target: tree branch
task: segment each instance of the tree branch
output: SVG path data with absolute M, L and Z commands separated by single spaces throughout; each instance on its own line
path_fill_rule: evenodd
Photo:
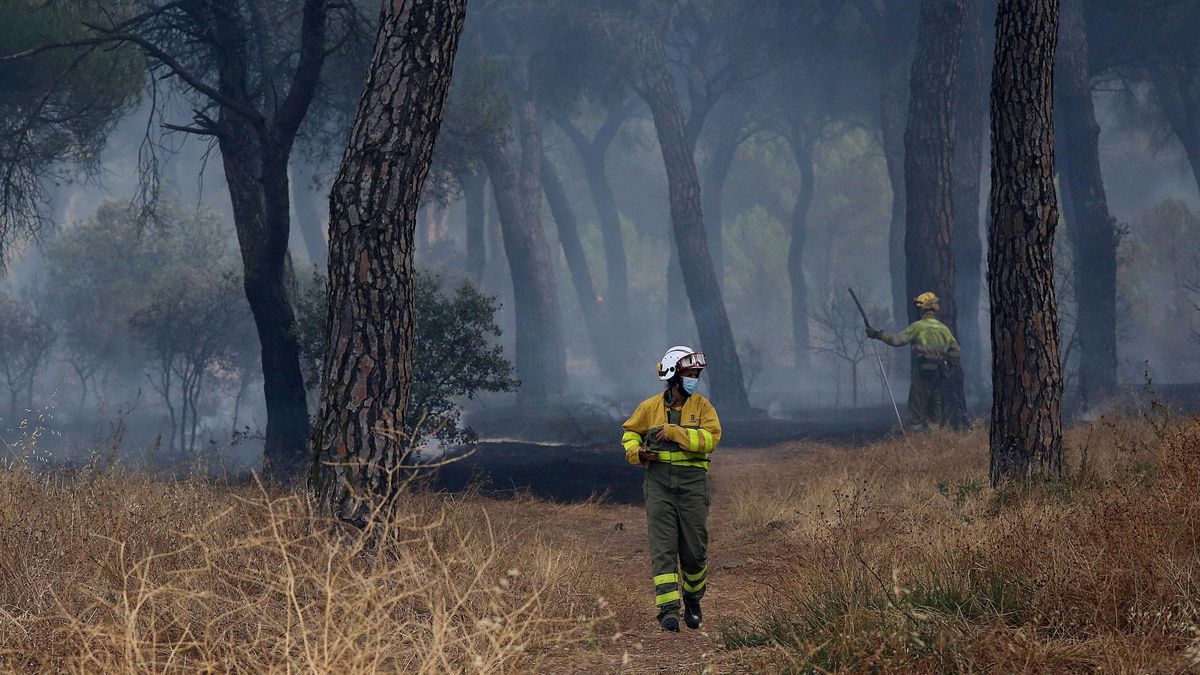
M 305 0 L 301 30 L 301 41 L 299 62 L 288 93 L 279 110 L 276 120 L 276 127 L 283 140 L 290 142 L 295 136 L 313 100 L 325 59 L 325 42 L 327 23 L 327 0 Z
M 123 42 L 137 45 L 147 55 L 165 66 L 174 74 L 199 93 L 231 111 L 244 117 L 252 123 L 258 125 L 264 121 L 262 113 L 246 103 L 230 97 L 204 82 L 200 77 L 186 69 L 181 63 L 155 43 L 137 34 L 121 32 L 110 32 L 101 26 L 85 23 L 87 27 L 98 32 L 107 37 L 109 42 Z

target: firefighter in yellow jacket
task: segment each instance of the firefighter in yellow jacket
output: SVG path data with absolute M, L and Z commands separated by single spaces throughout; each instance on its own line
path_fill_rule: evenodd
M 721 438 L 721 426 L 715 409 L 709 401 L 694 391 L 706 362 L 704 355 L 684 346 L 675 346 L 666 352 L 658 366 L 659 380 L 666 383 L 666 390 L 643 401 L 624 424 L 622 442 L 628 462 L 647 468 L 643 486 L 658 620 L 663 630 L 679 631 L 679 614 L 682 603 L 684 621 L 689 628 L 698 628 L 702 621 L 701 601 L 707 585 L 707 516 L 711 498 L 707 473 L 711 455 Z
M 914 299 L 914 304 L 922 314 L 920 319 L 912 323 L 901 333 L 895 336 L 872 328 L 867 329 L 868 337 L 880 340 L 896 348 L 911 344 L 916 355 L 917 361 L 909 389 L 908 408 L 911 427 L 918 430 L 942 424 L 942 383 L 949 366 L 948 360 L 960 358 L 960 346 L 948 327 L 935 317 L 940 307 L 939 299 L 933 292 L 925 292 Z

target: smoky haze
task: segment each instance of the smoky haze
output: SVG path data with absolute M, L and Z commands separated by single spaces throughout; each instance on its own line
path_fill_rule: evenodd
M 540 434 L 510 421 L 514 406 L 618 422 L 640 400 L 660 387 L 653 369 L 667 347 L 680 344 L 711 352 L 701 392 L 723 364 L 704 343 L 678 267 L 667 171 L 636 54 L 622 36 L 632 19 L 617 8 L 604 17 L 588 3 L 472 2 L 415 235 L 415 265 L 438 279 L 444 293 L 469 283 L 498 302 L 496 339 L 523 384 L 514 392 L 485 392 L 457 399 L 482 437 Z M 905 100 L 887 98 L 889 87 L 905 92 L 916 35 L 916 3 L 895 2 L 897 33 L 880 37 L 848 3 L 683 1 L 665 25 L 665 55 L 697 171 L 708 246 L 753 415 L 779 420 L 885 424 L 893 412 L 872 349 L 877 349 L 899 395 L 907 382 L 907 352 L 870 344 L 846 289 L 855 288 L 875 326 L 899 332 L 910 318 L 896 315 L 897 279 L 891 259 L 896 187 L 889 169 L 887 124 L 904 123 Z M 48 225 L 10 253 L 5 323 L 20 325 L 1 345 L 11 405 L 0 410 L 11 444 L 23 436 L 22 419 L 35 419 L 56 433 L 39 442 L 58 457 L 87 453 L 119 436 L 127 453 L 156 460 L 192 458 L 234 469 L 257 466 L 267 417 L 257 335 L 237 278 L 241 265 L 222 153 L 207 139 L 163 127 L 186 124 L 203 104 L 184 88 L 160 81 L 116 121 L 88 173 L 63 164 L 57 180 L 46 179 Z M 1120 231 L 1117 280 L 1117 378 L 1124 391 L 1136 391 L 1148 375 L 1156 384 L 1185 386 L 1200 381 L 1200 347 L 1196 340 L 1200 276 L 1194 245 L 1200 229 L 1198 176 L 1151 75 L 1095 57 L 1089 63 L 1103 186 Z M 348 40 L 327 65 L 322 89 L 291 158 L 290 279 L 301 331 L 321 331 L 324 314 L 303 311 L 327 263 L 328 194 L 370 58 L 370 39 Z M 1079 347 L 1073 283 L 1072 224 L 1065 214 L 1057 261 L 1068 400 L 1076 396 Z M 512 269 L 539 263 L 505 248 L 515 239 L 496 185 L 506 166 L 521 183 L 499 189 L 540 189 L 520 225 L 542 238 L 550 269 Z M 980 366 L 965 385 L 970 409 L 984 410 L 990 397 L 985 297 L 978 316 L 958 316 L 958 330 L 981 337 L 981 352 L 963 355 Z M 1111 29 L 1123 11 L 1109 3 L 1086 3 L 1091 51 L 1134 49 Z M 955 203 L 956 213 L 973 215 L 979 247 L 986 241 L 988 165 L 987 120 L 979 120 L 984 146 L 978 203 Z M 212 354 L 199 354 L 192 367 L 163 365 L 168 357 L 200 348 L 185 339 L 212 328 Z M 799 305 L 789 249 L 800 232 L 805 242 L 797 260 L 805 298 Z M 530 278 L 549 279 L 549 297 L 526 299 L 523 284 Z M 89 244 L 88 231 L 113 233 L 126 249 Z M 110 339 L 83 358 L 77 341 L 90 332 Z M 990 71 L 991 19 L 978 37 Z M 541 303 L 552 310 L 523 320 L 523 303 Z M 161 185 L 148 204 L 146 186 L 153 179 Z M 373 2 L 360 2 L 363 17 L 374 17 Z

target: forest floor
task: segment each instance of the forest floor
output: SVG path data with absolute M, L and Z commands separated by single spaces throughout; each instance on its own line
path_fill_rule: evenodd
M 618 462 L 619 448 L 597 446 L 526 457 L 528 484 L 513 479 L 492 493 L 518 456 L 510 446 L 480 464 L 472 486 L 456 491 L 423 490 L 403 499 L 398 516 L 362 533 L 316 516 L 303 497 L 240 483 L 162 480 L 98 467 L 54 474 L 15 467 L 0 477 L 0 670 L 112 672 L 162 671 L 451 672 L 1193 672 L 1200 669 L 1200 437 L 1200 420 L 1153 413 L 1101 420 L 1069 430 L 1067 479 L 999 491 L 987 487 L 986 432 L 982 429 L 850 442 L 818 439 L 719 449 L 712 468 L 710 578 L 702 630 L 663 633 L 655 622 L 643 510 L 635 497 L 641 469 Z M 609 497 L 590 498 L 581 489 L 590 481 Z

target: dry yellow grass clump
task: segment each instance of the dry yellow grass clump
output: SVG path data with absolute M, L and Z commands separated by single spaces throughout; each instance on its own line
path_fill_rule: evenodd
M 590 568 L 583 549 L 546 543 L 537 534 L 491 523 L 484 499 L 419 495 L 406 498 L 399 521 L 360 533 L 314 515 L 300 496 L 271 494 L 255 486 L 216 486 L 193 481 L 165 482 L 130 474 L 37 475 L 17 467 L 0 475 L 0 669 L 91 672 L 388 672 L 507 671 L 534 667 L 550 648 L 580 640 L 605 610 L 580 586 L 588 581 L 579 572 Z
M 987 485 L 986 430 L 962 434 L 944 431 L 851 451 L 822 446 L 783 462 L 773 472 L 733 477 L 743 487 L 732 497 L 726 526 L 754 532 L 785 552 L 750 611 L 722 622 L 723 649 L 736 654 L 741 667 L 800 672 L 1194 672 L 1200 669 L 1200 421 L 1146 418 L 1103 421 L 1071 431 L 1068 440 L 1071 475 L 1060 483 L 1039 482 L 995 493 Z

